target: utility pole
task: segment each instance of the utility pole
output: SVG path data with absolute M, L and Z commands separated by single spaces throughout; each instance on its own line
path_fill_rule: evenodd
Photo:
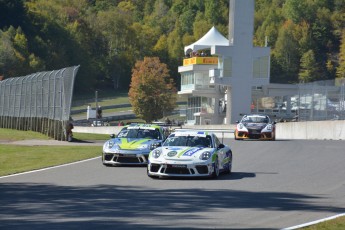
M 95 97 L 96 111 L 96 121 L 95 126 L 98 126 L 98 91 L 95 91 Z

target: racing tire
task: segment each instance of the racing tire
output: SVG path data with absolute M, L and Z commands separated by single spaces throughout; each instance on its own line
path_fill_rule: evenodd
M 234 139 L 236 140 L 240 140 L 236 137 L 236 133 L 234 133 Z
M 237 138 L 236 133 L 235 132 L 234 135 L 234 140 L 244 140 L 240 138 Z
M 228 165 L 228 170 L 226 170 L 226 174 L 231 174 L 232 172 L 232 153 L 230 153 L 230 159 Z
M 217 156 L 215 160 L 213 172 L 211 177 L 215 179 L 216 178 L 219 176 L 220 172 L 218 158 Z
M 271 139 L 271 141 L 275 141 L 276 139 L 275 134 L 274 134 Z

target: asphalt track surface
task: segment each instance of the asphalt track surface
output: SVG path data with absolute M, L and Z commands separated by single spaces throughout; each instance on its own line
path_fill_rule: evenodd
M 30 173 L 0 178 L 0 229 L 281 229 L 332 216 L 345 212 L 345 145 L 344 141 L 294 140 L 278 140 L 273 142 L 255 141 L 237 141 L 227 138 L 224 142 L 232 147 L 234 155 L 233 173 L 229 175 L 221 175 L 217 180 L 203 179 L 152 179 L 146 176 L 146 167 L 104 167 L 100 158 L 82 162 Z

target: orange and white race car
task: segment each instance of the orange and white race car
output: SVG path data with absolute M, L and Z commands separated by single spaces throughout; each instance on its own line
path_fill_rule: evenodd
M 275 121 L 271 121 L 270 117 L 268 115 L 256 114 L 252 114 L 248 115 L 243 115 L 242 119 L 241 120 L 236 122 L 237 123 L 234 135 L 235 140 L 253 139 L 266 140 L 275 140 L 275 126 L 276 122 Z

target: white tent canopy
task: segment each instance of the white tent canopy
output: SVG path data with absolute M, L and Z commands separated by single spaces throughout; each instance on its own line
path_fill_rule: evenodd
M 191 52 L 191 51 L 195 51 L 204 49 L 211 48 L 211 46 L 217 45 L 224 46 L 229 46 L 229 41 L 213 26 L 204 36 L 194 43 L 184 48 L 185 54 L 187 54 Z

